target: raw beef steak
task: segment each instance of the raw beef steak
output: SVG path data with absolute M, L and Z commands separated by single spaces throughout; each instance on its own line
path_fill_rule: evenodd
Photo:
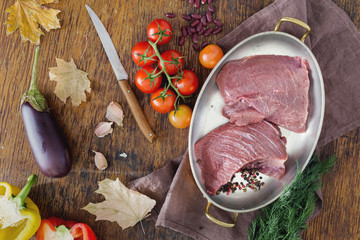
M 216 80 L 221 94 L 224 99 L 226 104 L 223 109 L 223 115 L 231 120 L 229 121 L 240 126 L 244 126 L 251 123 L 255 123 L 265 119 L 294 132 L 305 132 L 308 115 L 309 101 L 308 95 L 309 87 L 308 65 L 307 61 L 299 57 L 295 57 L 274 55 L 256 55 L 228 62 L 217 76 Z
M 260 172 L 272 177 L 279 179 L 284 175 L 285 171 L 284 163 L 287 159 L 287 155 L 285 146 L 286 140 L 281 134 L 280 129 L 275 125 L 266 121 L 261 122 L 241 127 L 231 123 L 228 123 L 217 128 L 209 133 L 203 138 L 195 144 L 195 152 L 201 171 L 202 176 L 206 189 L 209 194 L 215 194 L 218 189 L 229 181 L 234 174 L 242 168 L 250 169 L 256 169 Z

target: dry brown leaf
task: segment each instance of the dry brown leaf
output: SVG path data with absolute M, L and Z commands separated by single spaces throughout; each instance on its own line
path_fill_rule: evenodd
M 96 204 L 90 203 L 82 209 L 87 211 L 92 214 L 96 215 L 96 220 L 107 220 L 112 222 L 116 222 L 124 229 L 133 226 L 140 221 L 148 216 L 150 212 L 155 205 L 156 201 L 146 196 L 135 191 L 129 189 L 120 182 L 118 178 L 115 181 L 108 179 L 99 182 L 99 189 L 95 192 L 104 195 L 105 201 Z
M 70 62 L 67 62 L 61 59 L 56 59 L 57 67 L 49 68 L 49 72 L 50 80 L 57 82 L 54 92 L 59 99 L 65 103 L 67 98 L 70 97 L 73 106 L 79 106 L 82 101 L 86 101 L 85 90 L 89 93 L 91 91 L 89 79 L 87 77 L 87 73 L 78 69 L 74 62 L 72 58 Z
M 42 4 L 53 3 L 56 1 L 52 0 L 17 0 L 12 6 L 5 10 L 5 12 L 9 13 L 8 20 L 6 21 L 7 29 L 7 34 L 11 34 L 19 28 L 21 37 L 23 41 L 29 40 L 32 43 L 38 45 L 40 44 L 40 36 L 45 34 L 39 27 L 39 23 L 47 32 L 53 29 L 61 28 L 59 20 L 56 15 L 61 12 L 59 10 L 53 9 L 42 6 Z

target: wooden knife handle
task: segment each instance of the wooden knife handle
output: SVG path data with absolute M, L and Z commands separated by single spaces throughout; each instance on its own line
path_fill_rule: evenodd
M 139 127 L 142 132 L 149 141 L 151 143 L 153 143 L 157 136 L 155 134 L 152 130 L 148 122 L 140 105 L 127 80 L 119 80 L 118 82 L 122 91 L 125 96 L 128 103 L 130 107 L 130 109 Z

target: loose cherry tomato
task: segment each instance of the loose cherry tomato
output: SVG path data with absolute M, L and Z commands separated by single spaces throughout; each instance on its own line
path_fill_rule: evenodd
M 224 55 L 222 49 L 218 46 L 214 44 L 211 44 L 207 46 L 202 50 L 201 51 L 199 55 L 199 60 L 202 66 L 203 66 L 206 68 L 211 69 L 215 67 L 215 66 L 220 60 Z
M 189 106 L 185 105 L 181 104 L 183 105 L 179 105 L 178 110 L 174 111 L 176 110 L 171 111 L 169 115 L 169 120 L 172 125 L 176 128 L 185 128 L 189 126 L 191 121 L 192 114 L 192 110 Z
M 153 66 L 146 66 L 138 70 L 135 77 L 135 83 L 138 89 L 143 92 L 146 93 L 152 93 L 156 91 L 160 86 L 162 82 L 162 79 L 161 74 L 156 77 L 153 76 L 159 74 L 159 70 L 154 68 Z
M 166 44 L 171 40 L 172 34 L 172 27 L 168 21 L 161 19 L 156 19 L 150 23 L 147 29 L 147 34 L 149 39 L 155 43 L 159 38 L 159 41 L 155 44 L 159 45 L 163 45 Z
M 148 66 L 152 65 L 157 61 L 157 57 L 155 56 L 151 58 L 148 58 L 155 54 L 155 51 L 150 45 L 147 41 L 140 41 L 142 42 L 138 42 L 132 49 L 132 58 L 135 63 L 139 66 Z
M 169 75 L 172 75 L 178 72 L 179 68 L 180 70 L 184 64 L 184 60 L 182 56 L 178 51 L 174 50 L 170 50 L 163 52 L 161 55 L 162 59 L 166 61 L 175 61 L 174 63 L 166 62 L 164 63 L 165 67 L 166 70 Z M 158 65 L 161 70 L 163 69 L 163 67 L 159 59 L 158 61 Z
M 197 89 L 199 84 L 199 81 L 197 76 L 193 71 L 189 70 L 183 70 L 183 78 L 179 80 L 177 79 L 173 79 L 173 83 L 182 95 L 190 95 L 194 93 Z
M 159 88 L 158 90 L 151 95 L 151 105 L 155 111 L 162 113 L 167 113 L 172 110 L 174 109 L 174 104 L 176 100 L 176 94 L 170 89 L 169 88 L 163 96 L 160 96 L 161 94 L 164 90 L 164 88 Z

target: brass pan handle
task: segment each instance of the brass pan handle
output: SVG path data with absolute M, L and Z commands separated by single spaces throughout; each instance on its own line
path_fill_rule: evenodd
M 280 19 L 277 24 L 274 31 L 278 31 L 280 26 L 282 22 L 290 22 L 298 25 L 302 27 L 307 30 L 306 32 L 300 40 L 303 42 L 304 42 L 306 38 L 309 34 L 311 30 L 309 26 L 304 22 L 294 18 L 288 17 L 284 17 Z
M 222 221 L 215 218 L 209 214 L 209 209 L 211 205 L 211 202 L 208 202 L 206 209 L 205 214 L 209 220 L 210 220 L 216 224 L 217 224 L 221 226 L 230 228 L 235 226 L 237 221 L 238 215 L 238 213 L 234 213 L 233 223 L 227 223 Z

